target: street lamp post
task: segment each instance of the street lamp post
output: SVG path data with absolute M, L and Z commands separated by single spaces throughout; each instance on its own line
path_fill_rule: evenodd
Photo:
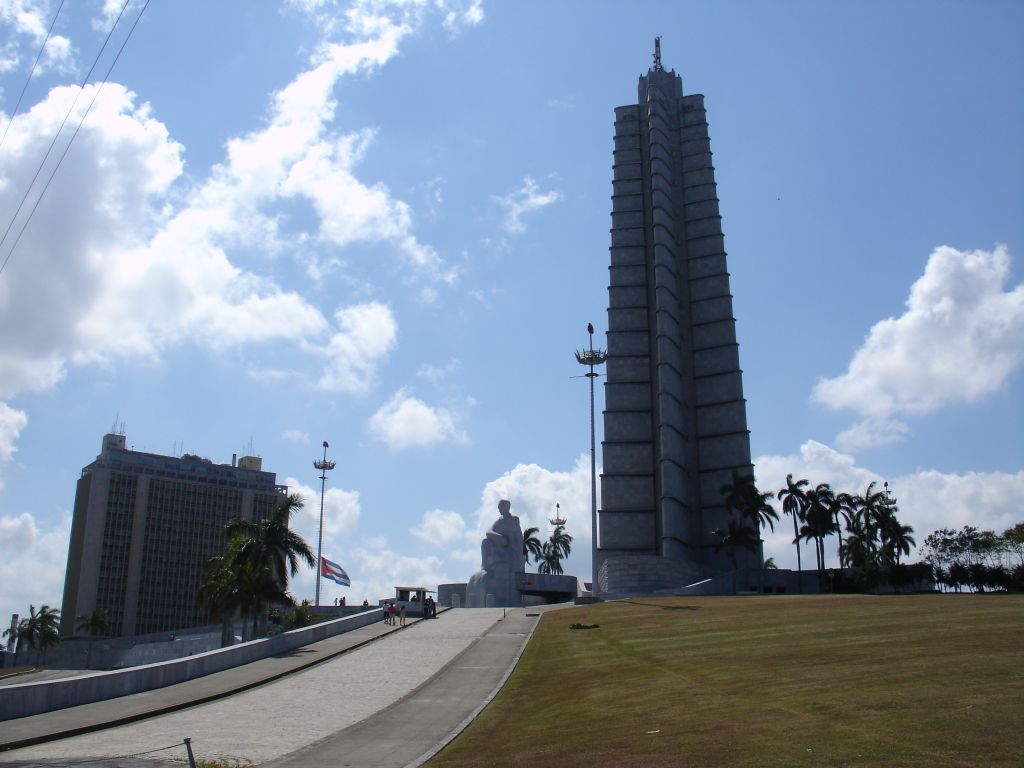
M 327 471 L 335 469 L 336 463 L 326 459 L 326 451 L 329 446 L 327 441 L 323 441 L 323 446 L 324 452 L 322 460 L 315 460 L 313 464 L 315 468 L 321 471 L 321 498 L 318 537 L 315 607 L 320 607 L 320 586 L 322 567 L 322 542 L 325 486 L 327 477 Z
M 592 582 L 591 593 L 596 596 L 598 592 L 598 565 L 597 560 L 598 538 L 596 491 L 596 452 L 595 429 L 595 403 L 594 380 L 599 374 L 594 371 L 594 366 L 603 364 L 606 359 L 606 352 L 600 349 L 595 350 L 593 346 L 593 337 L 594 329 L 592 324 L 588 322 L 589 349 L 575 352 L 576 359 L 582 365 L 589 366 L 589 372 L 584 375 L 590 380 L 590 410 L 592 497 Z

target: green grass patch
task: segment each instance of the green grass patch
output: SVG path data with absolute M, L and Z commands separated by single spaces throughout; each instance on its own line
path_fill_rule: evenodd
M 1024 595 L 917 595 L 913 596 L 820 596 L 648 598 L 586 606 L 546 614 L 504 690 L 464 733 L 429 763 L 429 768 L 481 766 L 671 766 L 675 767 L 926 766 L 1020 766 L 1024 752 Z M 572 624 L 600 626 L 583 632 L 570 629 Z

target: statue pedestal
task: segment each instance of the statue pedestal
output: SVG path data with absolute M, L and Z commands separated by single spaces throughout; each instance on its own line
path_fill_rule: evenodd
M 518 577 L 523 574 L 507 570 L 482 570 L 473 574 L 466 586 L 466 607 L 471 608 L 494 607 L 520 607 L 521 601 L 518 585 Z

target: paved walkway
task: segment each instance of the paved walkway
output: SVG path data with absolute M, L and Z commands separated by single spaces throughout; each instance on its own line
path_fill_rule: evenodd
M 450 610 L 435 621 L 420 622 L 397 632 L 378 624 L 305 647 L 289 654 L 155 691 L 0 724 L 0 743 L 8 743 L 42 728 L 97 727 L 103 720 L 148 717 L 140 722 L 0 753 L 0 766 L 73 764 L 100 759 L 91 766 L 128 766 L 139 762 L 118 758 L 180 743 L 189 736 L 197 758 L 304 768 L 316 766 L 404 766 L 431 749 L 481 707 L 509 670 L 537 621 L 537 611 L 511 610 L 503 621 L 504 609 Z M 146 756 L 182 760 L 183 747 Z M 191 707 L 197 701 L 241 689 L 245 692 Z M 171 711 L 155 718 L 145 712 Z M 346 653 L 343 644 L 362 646 Z M 384 630 L 389 636 L 371 643 Z M 296 666 L 316 664 L 296 673 Z

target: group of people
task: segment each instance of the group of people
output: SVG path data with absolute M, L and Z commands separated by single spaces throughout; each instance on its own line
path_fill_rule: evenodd
M 406 608 L 405 604 L 397 605 L 393 600 L 383 605 L 384 619 L 385 624 L 395 625 L 397 621 L 400 626 L 406 626 Z M 423 600 L 423 606 L 422 615 L 424 619 L 437 617 L 437 609 L 436 602 L 433 598 L 428 596 Z
M 389 602 L 384 608 L 384 620 L 385 624 L 395 625 L 396 621 L 400 621 L 400 626 L 406 626 L 406 609 L 404 605 L 397 607 L 394 602 Z
M 335 606 L 346 606 L 346 597 L 343 596 L 339 598 L 335 598 L 334 603 Z M 365 600 L 364 603 L 365 606 Z

